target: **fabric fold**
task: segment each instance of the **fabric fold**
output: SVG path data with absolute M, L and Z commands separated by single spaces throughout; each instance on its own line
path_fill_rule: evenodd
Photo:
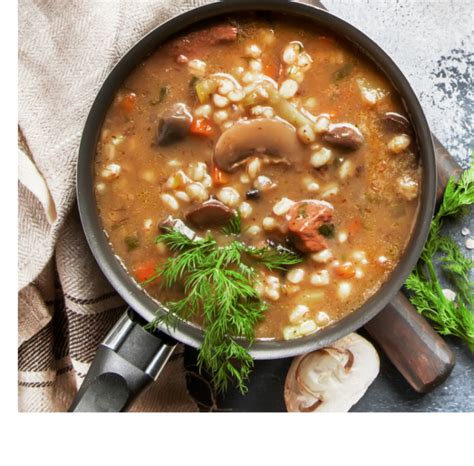
M 175 2 L 171 0 L 151 1 L 114 0 L 70 2 L 46 2 L 39 0 L 21 0 L 19 4 L 18 65 L 18 124 L 20 131 L 18 157 L 18 194 L 19 198 L 18 229 L 19 407 L 19 411 L 65 411 L 69 406 L 94 356 L 97 346 L 127 306 L 103 276 L 88 248 L 75 205 L 75 173 L 81 134 L 91 105 L 106 76 L 119 59 L 143 36 L 160 23 L 185 10 L 209 2 L 194 0 Z M 197 411 L 196 406 L 187 393 L 182 347 L 168 364 L 159 380 L 138 400 L 134 409 L 142 411 Z

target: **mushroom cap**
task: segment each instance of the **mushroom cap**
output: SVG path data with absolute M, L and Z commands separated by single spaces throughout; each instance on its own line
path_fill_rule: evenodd
M 194 207 L 186 213 L 186 220 L 190 222 L 194 226 L 201 229 L 225 225 L 234 215 L 234 211 L 218 200 L 210 199 Z
M 286 407 L 289 412 L 347 412 L 364 394 L 379 372 L 380 363 L 378 355 L 372 344 L 356 333 L 352 333 L 329 346 L 295 358 L 291 365 L 286 378 L 284 392 Z
M 386 129 L 392 132 L 397 132 L 408 133 L 412 132 L 412 128 L 409 120 L 404 115 L 394 112 L 385 112 L 381 117 L 381 121 Z
M 189 107 L 183 103 L 177 103 L 163 112 L 159 119 L 155 137 L 157 145 L 163 146 L 171 144 L 184 138 L 188 134 L 193 118 Z
M 251 156 L 269 156 L 276 159 L 291 161 L 295 159 L 295 155 L 301 151 L 301 145 L 297 137 L 295 127 L 282 120 L 261 118 L 252 120 L 241 120 L 223 133 L 218 140 L 215 147 L 214 156 L 214 162 L 218 168 L 226 172 L 232 172 L 236 170 L 241 163 Z
M 348 123 L 336 123 L 330 125 L 328 132 L 322 136 L 323 141 L 341 149 L 351 150 L 358 150 L 364 142 L 364 137 L 362 133 L 355 125 Z

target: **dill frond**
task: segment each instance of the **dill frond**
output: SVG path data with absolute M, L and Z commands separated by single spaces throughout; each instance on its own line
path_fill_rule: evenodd
M 258 248 L 254 247 L 244 246 L 244 251 L 250 256 L 257 260 L 269 270 L 285 270 L 290 266 L 303 262 L 303 258 L 298 254 L 288 250 L 284 251 L 279 250 L 270 246 Z
M 235 236 L 239 235 L 241 232 L 242 225 L 240 212 L 238 210 L 235 215 L 231 218 L 229 222 L 226 226 L 222 228 L 222 232 L 226 235 L 230 236 L 234 235 Z
M 470 277 L 474 266 L 474 261 L 466 257 L 456 243 L 450 238 L 440 234 L 445 218 L 462 214 L 466 211 L 467 207 L 474 204 L 474 153 L 470 168 L 463 173 L 458 183 L 451 178 L 448 183 L 439 209 L 432 221 L 429 235 L 416 268 L 410 275 L 405 284 L 407 288 L 411 292 L 410 301 L 416 308 L 418 312 L 428 318 L 432 323 L 434 328 L 442 335 L 452 335 L 463 339 L 474 352 L 474 284 Z M 440 268 L 447 277 L 456 292 L 456 300 L 450 301 L 444 295 L 435 266 L 436 262 L 440 264 Z
M 160 322 L 173 327 L 180 320 L 189 320 L 197 316 L 201 316 L 204 339 L 198 355 L 198 368 L 207 370 L 211 374 L 216 391 L 225 391 L 230 383 L 235 383 L 242 393 L 246 392 L 246 381 L 253 366 L 253 360 L 245 346 L 255 341 L 255 325 L 263 318 L 268 305 L 259 296 L 253 286 L 257 278 L 256 270 L 242 260 L 246 255 L 270 270 L 282 270 L 291 265 L 301 262 L 302 258 L 296 254 L 274 250 L 270 247 L 254 248 L 237 241 L 221 247 L 211 236 L 202 239 L 192 240 L 176 230 L 170 230 L 159 236 L 156 241 L 165 243 L 174 255 L 168 258 L 157 274 L 161 279 L 162 286 L 172 287 L 178 284 L 184 287 L 184 298 L 166 303 L 169 313 L 159 316 L 149 328 L 156 328 Z M 236 232 L 236 226 L 241 218 L 236 216 L 238 219 L 230 231 Z

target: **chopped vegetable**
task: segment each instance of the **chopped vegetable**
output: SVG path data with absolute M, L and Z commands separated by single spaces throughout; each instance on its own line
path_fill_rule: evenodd
M 335 226 L 332 224 L 324 224 L 320 226 L 318 230 L 320 234 L 327 238 L 333 238 L 335 234 Z
M 270 85 L 266 87 L 269 95 L 269 101 L 273 106 L 277 114 L 282 118 L 290 123 L 296 127 L 307 125 L 312 125 L 312 123 L 307 117 L 303 115 L 297 107 L 279 95 L 278 91 Z
M 131 235 L 125 237 L 124 240 L 127 246 L 129 252 L 135 249 L 139 246 L 139 241 L 137 236 L 133 236 Z
M 209 100 L 211 95 L 216 91 L 219 85 L 218 81 L 211 79 L 208 78 L 204 79 L 200 79 L 196 81 L 195 87 L 195 91 L 199 101 L 201 104 L 205 103 Z
M 169 94 L 170 88 L 169 86 L 162 86 L 160 89 L 159 103 L 162 103 L 165 99 L 168 94 Z
M 214 165 L 212 168 L 211 173 L 212 181 L 215 186 L 219 186 L 227 184 L 229 180 L 228 176 L 216 166 Z
M 339 276 L 343 278 L 349 279 L 354 277 L 356 272 L 355 269 L 354 265 L 350 262 L 346 262 L 336 267 L 335 268 L 335 273 Z
M 338 82 L 342 80 L 350 75 L 353 69 L 353 64 L 351 63 L 346 63 L 339 69 L 333 73 L 332 78 L 334 82 Z
M 146 282 L 156 275 L 156 267 L 157 265 L 155 260 L 150 260 L 135 268 L 134 271 L 135 276 L 140 283 Z
M 432 322 L 435 329 L 442 335 L 454 335 L 464 340 L 474 352 L 474 284 L 471 278 L 471 274 L 474 267 L 474 261 L 464 256 L 459 247 L 450 237 L 441 235 L 441 228 L 445 218 L 460 214 L 469 206 L 474 204 L 474 158 L 470 169 L 464 172 L 457 184 L 452 178 L 447 185 L 441 205 L 432 222 L 430 232 L 416 269 L 411 273 L 406 282 L 406 286 L 412 293 L 410 300 L 420 314 L 424 315 Z M 436 261 L 440 264 L 442 270 L 450 280 L 457 297 L 451 301 L 444 294 L 435 266 Z
M 299 256 L 292 257 L 272 250 L 268 247 L 262 248 L 254 248 L 235 241 L 221 248 L 210 235 L 203 239 L 193 240 L 173 229 L 157 237 L 157 242 L 166 244 L 176 255 L 168 259 L 158 273 L 163 285 L 169 288 L 180 282 L 188 292 L 182 300 L 167 303 L 168 313 L 155 319 L 147 328 L 155 329 L 159 322 L 174 326 L 176 319 L 190 320 L 194 316 L 203 314 L 204 339 L 198 355 L 198 365 L 200 369 L 205 368 L 211 373 L 215 388 L 219 391 L 225 391 L 230 381 L 235 381 L 243 394 L 247 389 L 245 382 L 253 366 L 253 360 L 249 353 L 236 339 L 243 337 L 250 343 L 255 339 L 254 330 L 256 323 L 262 319 L 267 306 L 259 297 L 253 285 L 257 279 L 256 272 L 253 268 L 243 262 L 243 255 L 246 253 L 270 270 L 282 269 L 302 261 Z
M 131 92 L 131 93 L 126 94 L 120 99 L 119 104 L 120 108 L 126 112 L 127 113 L 131 113 L 135 110 L 137 97 L 135 93 Z
M 193 120 L 190 128 L 190 132 L 195 135 L 198 135 L 208 137 L 212 136 L 214 133 L 214 129 L 212 121 L 206 118 L 197 118 Z
M 279 65 L 277 65 L 275 61 L 272 61 L 268 62 L 264 65 L 263 70 L 264 74 L 269 77 L 276 80 L 278 78 L 279 70 Z
M 195 87 L 200 78 L 199 78 L 196 76 L 192 76 L 189 83 L 189 87 L 195 90 Z

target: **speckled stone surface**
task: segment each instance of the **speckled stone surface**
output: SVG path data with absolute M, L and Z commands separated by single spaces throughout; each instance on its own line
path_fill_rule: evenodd
M 416 0 L 322 0 L 328 10 L 356 26 L 379 44 L 394 60 L 407 77 L 420 100 L 432 130 L 446 147 L 456 158 L 464 168 L 468 165 L 470 153 L 474 146 L 474 3 L 470 0 L 440 0 L 436 1 Z
M 379 44 L 395 61 L 405 74 L 420 99 L 432 130 L 464 169 L 468 166 L 471 152 L 474 148 L 474 3 L 470 0 L 437 1 L 409 0 L 322 0 L 328 10 L 356 26 Z M 415 393 L 381 352 L 381 372 L 362 399 L 353 407 L 352 411 L 372 412 L 377 411 L 433 411 L 474 412 L 474 356 L 464 344 L 455 339 L 447 339 L 456 354 L 457 362 L 452 374 L 448 380 L 429 394 L 422 395 Z M 217 401 L 218 409 L 237 411 L 284 411 L 283 384 L 291 359 L 270 361 L 258 361 L 250 380 L 248 394 L 244 397 L 233 391 Z M 474 218 L 472 209 L 468 216 L 446 226 L 445 231 L 454 237 L 463 248 L 467 237 L 461 235 L 461 227 L 468 227 L 474 235 Z M 201 382 L 194 385 L 205 404 L 212 404 L 206 395 L 206 388 Z M 186 357 L 187 363 L 192 364 L 195 359 L 195 350 L 188 349 Z

